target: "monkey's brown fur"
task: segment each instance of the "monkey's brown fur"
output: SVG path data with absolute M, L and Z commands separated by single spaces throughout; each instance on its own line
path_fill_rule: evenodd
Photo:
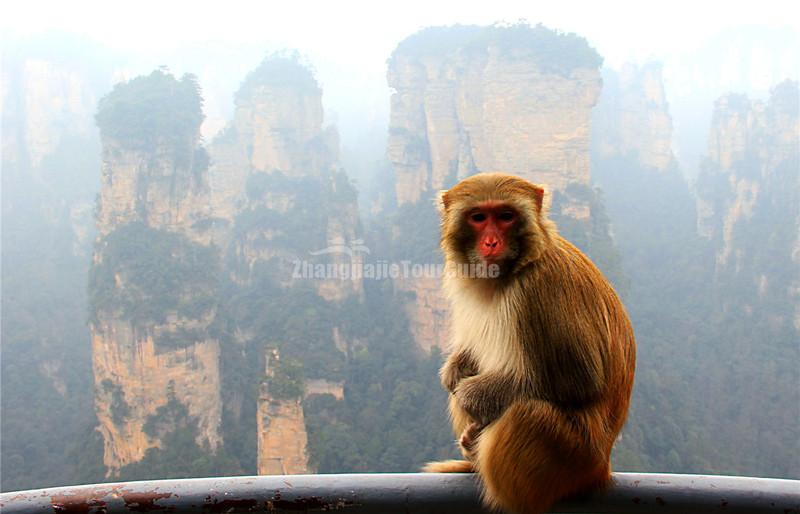
M 454 432 L 461 437 L 462 450 L 467 460 L 429 463 L 424 470 L 435 472 L 479 472 L 486 505 L 518 513 L 541 513 L 556 501 L 573 493 L 605 484 L 610 478 L 610 452 L 627 414 L 636 363 L 634 334 L 624 308 L 608 281 L 585 255 L 558 234 L 554 225 L 546 217 L 543 188 L 513 176 L 497 173 L 471 176 L 440 196 L 442 223 L 442 245 L 446 265 L 445 290 L 452 304 L 452 350 L 441 371 L 442 383 L 452 393 L 449 405 Z M 487 203 L 506 205 L 518 214 L 518 221 L 508 236 L 507 249 L 497 278 L 475 278 L 454 273 L 458 265 L 481 261 L 474 250 L 476 236 L 465 220 L 472 209 Z

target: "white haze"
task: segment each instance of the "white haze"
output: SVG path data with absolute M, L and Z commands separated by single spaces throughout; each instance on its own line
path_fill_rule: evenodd
M 643 63 L 654 59 L 663 62 L 666 87 L 675 127 L 674 147 L 688 175 L 693 175 L 702 152 L 714 99 L 731 90 L 762 98 L 775 83 L 800 76 L 800 18 L 794 13 L 793 2 L 763 1 L 756 2 L 640 1 L 593 2 L 491 1 L 471 4 L 451 1 L 357 2 L 204 2 L 143 0 L 136 2 L 80 1 L 33 1 L 4 3 L 0 24 L 5 42 L 47 31 L 79 33 L 127 57 L 118 70 L 118 80 L 165 65 L 177 73 L 196 72 L 205 91 L 207 120 L 203 130 L 207 140 L 231 117 L 232 95 L 244 76 L 268 52 L 285 48 L 298 49 L 315 69 L 322 86 L 328 122 L 337 124 L 342 136 L 345 162 L 357 176 L 367 171 L 357 169 L 383 157 L 390 93 L 385 80 L 385 62 L 399 41 L 425 26 L 525 21 L 584 36 L 605 59 L 605 65 L 616 69 L 626 62 Z

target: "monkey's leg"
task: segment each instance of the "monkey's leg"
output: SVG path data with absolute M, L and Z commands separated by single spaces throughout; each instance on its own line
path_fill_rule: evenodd
M 603 484 L 610 478 L 609 453 L 594 438 L 605 440 L 605 433 L 593 434 L 593 430 L 600 425 L 594 421 L 602 421 L 597 414 L 584 412 L 569 418 L 551 403 L 540 400 L 520 400 L 513 403 L 495 423 L 485 428 L 478 439 L 475 464 L 484 485 L 484 501 L 490 507 L 516 513 L 530 514 L 543 512 L 559 499 L 577 492 Z
M 448 408 L 454 435 L 459 438 L 463 433 L 475 420 L 471 418 L 467 412 L 463 409 L 455 395 L 450 394 Z
M 456 473 L 469 473 L 474 472 L 473 463 L 469 460 L 447 460 L 449 461 L 431 462 L 425 465 L 421 471 L 425 472 Z M 451 394 L 449 401 L 449 411 L 454 432 L 456 437 L 460 437 L 474 421 L 469 416 L 460 406 L 454 395 Z M 462 450 L 462 454 L 469 459 L 469 455 Z

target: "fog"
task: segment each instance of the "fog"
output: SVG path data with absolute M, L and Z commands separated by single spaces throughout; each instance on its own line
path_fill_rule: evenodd
M 714 99 L 728 92 L 740 92 L 762 99 L 779 80 L 800 77 L 800 21 L 792 15 L 791 2 L 665 2 L 656 4 L 634 1 L 591 3 L 576 1 L 545 3 L 502 1 L 475 5 L 458 2 L 414 2 L 399 4 L 375 2 L 291 2 L 254 4 L 243 1 L 226 2 L 224 9 L 210 3 L 149 1 L 111 6 L 106 2 L 19 2 L 7 5 L 1 22 L 4 44 L 11 46 L 34 35 L 41 42 L 53 38 L 55 48 L 59 47 L 57 33 L 78 34 L 115 55 L 116 80 L 131 78 L 164 64 L 177 74 L 196 73 L 204 90 L 207 117 L 202 130 L 208 141 L 230 120 L 233 91 L 266 54 L 286 49 L 298 50 L 315 70 L 322 89 L 327 122 L 336 125 L 341 134 L 344 162 L 361 180 L 361 163 L 381 159 L 388 118 L 390 92 L 386 84 L 386 62 L 399 41 L 423 27 L 441 25 L 511 23 L 523 20 L 585 37 L 604 59 L 604 65 L 615 69 L 627 63 L 641 64 L 652 61 L 662 62 L 666 93 L 674 124 L 673 148 L 687 176 L 694 177 L 702 153 Z
M 800 461 L 788 459 L 800 440 L 800 160 L 800 22 L 789 2 L 400 2 L 29 2 L 4 5 L 0 25 L 2 48 L 2 314 L 0 491 L 77 483 L 230 475 L 417 471 L 425 461 L 458 457 L 438 372 L 450 347 L 450 303 L 441 290 L 440 216 L 435 205 L 437 193 L 480 171 L 501 170 L 544 185 L 518 217 L 549 217 L 561 235 L 589 258 L 621 298 L 637 337 L 636 375 L 628 421 L 612 453 L 615 470 L 800 478 Z M 507 247 L 536 257 L 502 254 L 504 274 L 537 276 L 538 256 L 560 244 L 538 236 Z M 558 351 L 540 352 L 567 371 Z M 597 298 L 595 286 L 583 286 L 586 298 Z

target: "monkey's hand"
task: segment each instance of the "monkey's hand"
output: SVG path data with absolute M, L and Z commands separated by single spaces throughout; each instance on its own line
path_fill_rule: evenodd
M 440 371 L 440 377 L 443 387 L 448 391 L 452 393 L 454 392 L 458 384 L 462 379 L 476 375 L 478 371 L 477 365 L 470 355 L 465 352 L 455 352 L 449 356 Z
M 457 401 L 461 407 L 471 418 L 481 426 L 486 426 L 500 417 L 505 410 L 518 395 L 519 387 L 516 382 L 511 376 L 497 372 L 489 372 L 462 379 L 458 384 L 454 392 Z

